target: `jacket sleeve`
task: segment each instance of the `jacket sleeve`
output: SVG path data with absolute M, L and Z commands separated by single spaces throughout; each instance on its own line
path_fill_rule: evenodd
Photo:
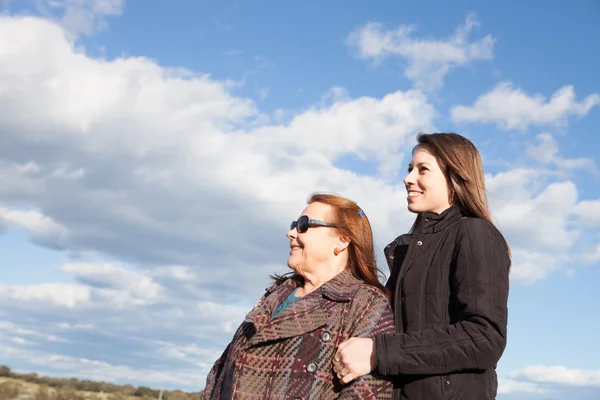
M 215 363 L 207 376 L 205 388 L 200 392 L 200 400 L 206 400 L 211 399 L 211 395 L 214 389 L 216 381 L 217 381 L 222 371 L 223 366 L 228 355 L 231 345 L 230 343 L 224 351 L 219 359 Z
M 355 297 L 348 318 L 352 326 L 347 337 L 373 338 L 378 334 L 394 332 L 394 327 L 393 314 L 388 300 L 379 290 L 372 288 L 363 291 Z M 356 379 L 347 385 L 343 386 L 339 394 L 338 399 L 392 399 L 392 384 L 391 382 L 373 374 L 370 374 Z
M 484 370 L 495 367 L 503 352 L 506 344 L 510 258 L 508 248 L 500 232 L 490 223 L 482 219 L 469 218 L 462 221 L 459 230 L 454 255 L 454 264 L 450 279 L 450 291 L 452 306 L 458 313 L 457 322 L 444 327 L 436 327 L 408 333 L 383 334 L 376 337 L 376 350 L 378 362 L 378 371 L 385 375 L 444 374 L 470 369 Z

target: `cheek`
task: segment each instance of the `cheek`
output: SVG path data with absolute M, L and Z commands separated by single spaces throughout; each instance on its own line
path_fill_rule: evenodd
M 331 245 L 331 238 L 325 235 L 322 235 L 315 239 L 311 244 L 309 251 L 309 256 L 312 258 L 322 258 L 326 257 L 329 252 Z
M 449 196 L 449 191 L 447 186 L 444 181 L 443 183 L 440 183 L 435 192 L 435 197 L 438 202 L 444 202 L 448 200 Z

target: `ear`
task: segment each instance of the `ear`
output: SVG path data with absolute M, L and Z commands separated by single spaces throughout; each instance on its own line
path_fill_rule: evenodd
M 335 247 L 339 249 L 340 251 L 344 251 L 349 245 L 351 241 L 347 236 L 338 235 L 337 238 Z
M 450 177 L 448 184 L 448 194 L 449 202 L 451 206 L 459 204 L 458 203 L 458 192 L 460 188 L 460 187 L 455 177 L 451 176 Z

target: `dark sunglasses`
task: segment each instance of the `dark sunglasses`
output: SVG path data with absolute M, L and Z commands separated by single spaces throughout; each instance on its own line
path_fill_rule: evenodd
M 296 229 L 300 233 L 305 233 L 309 227 L 314 226 L 320 226 L 331 227 L 335 228 L 335 225 L 330 223 L 318 220 L 310 219 L 307 215 L 303 215 L 298 218 L 297 222 L 293 220 L 290 226 L 290 230 Z

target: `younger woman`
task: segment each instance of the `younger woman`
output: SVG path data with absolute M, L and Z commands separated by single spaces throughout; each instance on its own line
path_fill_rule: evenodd
M 420 134 L 404 182 L 407 192 L 408 210 L 418 215 L 410 233 L 400 236 L 384 249 L 391 272 L 387 285 L 392 294 L 396 333 L 378 335 L 373 338 L 352 338 L 340 344 L 334 359 L 334 370 L 343 383 L 350 382 L 360 376 L 376 371 L 394 380 L 393 399 L 418 400 L 459 399 L 494 400 L 497 392 L 496 366 L 506 345 L 510 257 L 506 240 L 493 224 L 487 204 L 482 163 L 478 151 L 468 139 L 454 133 Z

